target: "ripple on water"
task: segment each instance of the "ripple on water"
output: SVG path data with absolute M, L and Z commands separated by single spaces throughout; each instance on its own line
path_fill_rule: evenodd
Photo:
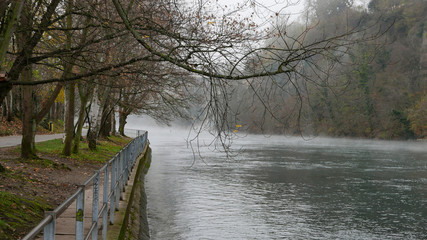
M 156 142 L 152 141 L 153 153 L 152 165 L 146 178 L 149 222 L 152 239 L 413 239 L 427 239 L 427 220 L 424 214 L 427 210 L 427 162 L 425 155 L 404 144 L 393 142 L 391 148 L 384 142 L 368 141 L 332 140 L 317 139 L 307 142 L 297 138 L 284 138 L 273 136 L 267 140 L 255 137 L 236 142 L 235 148 L 248 147 L 232 161 L 206 148 L 200 148 L 206 165 L 199 159 L 192 168 L 193 156 L 191 149 L 183 148 L 184 144 L 156 137 Z

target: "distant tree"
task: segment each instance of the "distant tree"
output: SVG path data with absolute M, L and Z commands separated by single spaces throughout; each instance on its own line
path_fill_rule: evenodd
M 12 38 L 14 31 L 19 20 L 23 5 L 25 1 L 23 0 L 17 1 L 13 1 L 7 0 L 9 1 L 4 1 L 0 2 L 0 74 L 4 75 L 4 62 L 6 57 L 6 53 L 9 48 L 10 39 Z M 0 98 L 3 99 L 5 95 L 2 90 L 0 93 Z M 2 78 L 5 76 L 0 76 Z
M 342 62 L 351 47 L 358 43 L 375 39 L 386 30 L 373 23 L 362 25 L 361 14 L 349 8 L 351 1 L 328 1 L 333 11 L 323 11 L 318 3 L 318 13 L 333 18 L 336 24 L 328 25 L 316 21 L 293 25 L 300 30 L 295 34 L 290 31 L 291 25 L 284 20 L 287 16 L 280 12 L 272 12 L 270 29 L 258 27 L 250 18 L 239 17 L 239 11 L 244 8 L 225 10 L 221 17 L 217 16 L 200 1 L 192 7 L 170 0 L 152 1 L 74 1 L 54 0 L 50 1 L 25 1 L 26 12 L 22 16 L 30 22 L 20 25 L 20 34 L 28 34 L 20 40 L 18 50 L 8 52 L 11 61 L 6 73 L 4 93 L 0 96 L 2 101 L 12 85 L 23 86 L 58 83 L 50 95 L 53 100 L 66 82 L 67 101 L 73 99 L 75 81 L 77 81 L 80 95 L 89 94 L 90 110 L 88 114 L 90 125 L 88 136 L 90 148 L 95 149 L 103 114 L 108 99 L 120 102 L 122 108 L 129 106 L 124 97 L 133 98 L 149 104 L 142 104 L 132 111 L 147 111 L 160 120 L 169 120 L 169 114 L 185 115 L 179 108 L 188 104 L 187 80 L 191 88 L 195 75 L 203 76 L 201 84 L 205 98 L 204 107 L 199 116 L 201 122 L 213 126 L 221 145 L 225 146 L 223 141 L 234 129 L 229 123 L 234 119 L 231 101 L 232 86 L 241 85 L 251 90 L 258 105 L 264 108 L 261 113 L 273 120 L 283 121 L 290 118 L 277 115 L 289 110 L 296 111 L 298 120 L 302 118 L 303 100 L 310 83 L 317 82 L 316 77 L 324 78 L 336 64 Z M 65 154 L 69 154 L 72 138 L 74 108 L 70 103 L 67 113 L 67 133 Z M 31 88 L 24 87 L 23 107 L 26 111 L 31 108 Z M 33 129 L 37 122 L 32 113 L 32 119 L 25 111 L 25 129 Z M 34 79 L 32 69 L 54 72 L 51 76 L 43 75 L 41 79 Z M 277 106 L 276 101 L 292 101 L 292 106 Z M 123 88 L 123 100 L 115 89 L 117 86 Z M 33 136 L 35 131 L 25 130 L 25 138 Z M 81 103 L 80 111 L 87 109 L 88 103 Z M 78 125 L 81 132 L 81 118 L 85 114 L 80 112 Z M 14 4 L 8 0 L 8 10 Z M 365 31 L 374 27 L 377 31 Z M 6 12 L 2 11 L 0 16 L 6 16 Z M 261 45 L 262 41 L 267 41 L 267 45 Z M 45 109 L 51 109 L 47 103 Z M 25 141 L 26 146 L 32 142 Z
M 213 126 L 220 145 L 226 147 L 225 141 L 233 131 L 233 126 L 228 123 L 233 112 L 230 108 L 230 81 L 242 81 L 242 85 L 248 86 L 264 108 L 264 113 L 277 120 L 282 121 L 275 109 L 276 104 L 269 101 L 272 92 L 289 91 L 288 85 L 293 87 L 293 92 L 301 101 L 304 85 L 314 80 L 303 71 L 310 68 L 313 73 L 316 69 L 321 72 L 323 67 L 317 64 L 320 60 L 332 62 L 340 62 L 345 54 L 354 44 L 371 40 L 378 38 L 386 30 L 373 23 L 362 26 L 360 18 L 362 14 L 352 11 L 351 13 L 359 18 L 351 18 L 352 22 L 338 22 L 327 28 L 336 30 L 328 32 L 317 31 L 316 22 L 301 24 L 302 30 L 297 34 L 292 34 L 287 31 L 289 26 L 286 21 L 279 24 L 273 25 L 273 30 L 265 32 L 264 36 L 250 20 L 239 21 L 225 17 L 220 19 L 203 10 L 203 6 L 198 6 L 192 10 L 165 0 L 154 3 L 148 2 L 139 5 L 125 4 L 121 3 L 117 0 L 112 1 L 125 26 L 139 44 L 160 61 L 164 61 L 177 66 L 190 72 L 204 76 L 207 98 L 204 113 L 200 115 L 202 123 L 210 122 Z M 343 8 L 348 8 L 352 1 L 329 1 L 336 7 L 336 11 L 341 12 Z M 260 87 L 250 79 L 264 77 L 268 85 Z M 258 47 L 260 41 L 270 39 L 267 46 Z M 160 6 L 165 14 L 159 16 L 154 14 Z M 148 11 L 144 9 L 150 9 L 153 14 L 138 15 Z M 376 28 L 377 31 L 366 32 L 370 28 Z M 281 13 L 274 13 L 272 17 L 279 17 Z M 145 18 L 131 18 L 132 14 Z M 285 86 L 275 79 L 283 79 Z M 300 100 L 297 108 L 302 109 Z M 340 20 L 347 19 L 341 16 Z
M 409 110 L 409 113 L 408 118 L 410 122 L 410 127 L 412 131 L 416 134 L 416 136 L 422 139 L 427 137 L 427 96 L 425 93 L 424 96 L 420 98 L 420 100 L 416 102 L 415 106 Z
M 120 98 L 118 102 L 119 110 L 119 133 L 124 136 L 124 130 L 127 118 L 131 114 L 142 114 L 150 116 L 160 123 L 167 124 L 175 118 L 180 118 L 182 119 L 189 118 L 188 112 L 189 104 L 197 100 L 199 93 L 190 90 L 197 86 L 197 82 L 195 81 L 194 77 L 183 71 L 167 65 L 155 63 L 151 63 L 143 66 L 135 66 L 135 70 L 121 76 L 127 80 L 122 83 L 129 83 L 122 86 L 118 94 Z

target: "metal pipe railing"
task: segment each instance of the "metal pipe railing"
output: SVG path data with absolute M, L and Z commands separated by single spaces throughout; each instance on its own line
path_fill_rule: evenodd
M 137 129 L 137 136 L 118 153 L 102 167 L 93 174 L 78 190 L 54 210 L 46 213 L 46 217 L 22 239 L 27 240 L 34 239 L 37 235 L 43 231 L 43 240 L 55 240 L 56 219 L 76 200 L 75 239 L 77 240 L 90 239 L 94 240 L 98 239 L 98 221 L 102 216 L 102 232 L 101 236 L 103 240 L 107 240 L 107 226 L 114 223 L 114 215 L 119 206 L 119 199 L 123 199 L 123 195 L 124 187 L 127 183 L 131 172 L 139 155 L 144 151 L 147 141 L 148 132 Z M 85 189 L 90 186 L 93 186 L 92 214 L 92 223 L 88 232 L 84 234 L 84 227 L 85 213 L 84 209 L 85 203 Z M 103 197 L 101 206 L 99 206 L 101 174 L 103 177 L 103 184 L 102 191 Z M 111 215 L 108 222 L 108 212 Z M 111 183 L 108 182 L 111 177 Z

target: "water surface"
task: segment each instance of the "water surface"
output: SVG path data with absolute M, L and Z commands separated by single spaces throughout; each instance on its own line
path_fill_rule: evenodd
M 425 142 L 397 142 L 362 140 L 330 139 L 318 138 L 307 141 L 297 137 L 286 137 L 276 136 L 268 137 L 251 135 L 236 141 L 233 146 L 237 149 L 244 148 L 243 152 L 232 160 L 228 159 L 222 154 L 212 152 L 210 148 L 200 148 L 206 164 L 199 160 L 191 167 L 193 160 L 193 154 L 184 141 L 185 135 L 170 130 L 160 131 L 149 131 L 149 137 L 153 151 L 152 163 L 146 179 L 146 188 L 148 199 L 148 219 L 152 239 L 427 239 L 427 146 Z

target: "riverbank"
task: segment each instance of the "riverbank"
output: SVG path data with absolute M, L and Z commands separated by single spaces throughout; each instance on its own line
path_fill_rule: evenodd
M 339 139 L 360 140 L 368 140 L 391 141 L 409 141 L 407 142 L 416 141 L 427 141 L 427 137 L 421 138 L 423 137 L 419 137 L 397 136 L 392 137 L 376 136 L 354 135 L 340 135 L 320 133 L 316 134 L 308 133 L 293 133 L 289 134 L 284 132 L 285 133 L 275 132 L 265 132 L 257 131 L 249 129 L 248 131 L 239 131 L 239 133 L 249 135 L 256 135 L 271 136 L 294 137 L 301 137 L 310 139 L 317 138 L 335 138 Z
M 147 145 L 143 152 L 137 160 L 136 165 L 136 169 L 132 171 L 127 186 L 124 186 L 125 189 L 123 199 L 125 201 L 119 203 L 119 208 L 114 217 L 114 224 L 108 227 L 107 240 L 125 239 L 150 240 L 149 232 L 149 228 L 147 212 L 147 196 L 145 190 L 145 176 L 147 173 L 151 163 L 151 148 Z
M 5 240 L 18 239 L 36 225 L 44 216 L 44 211 L 48 211 L 53 209 L 69 197 L 72 193 L 76 191 L 77 186 L 81 184 L 107 161 L 113 156 L 131 140 L 130 138 L 113 136 L 107 139 L 100 140 L 98 150 L 94 152 L 89 150 L 84 140 L 79 154 L 74 154 L 70 157 L 61 156 L 62 146 L 62 142 L 60 139 L 37 143 L 36 146 L 40 159 L 24 160 L 19 157 L 19 147 L 14 147 L 0 148 L 0 163 L 5 168 L 0 170 L 0 238 Z

